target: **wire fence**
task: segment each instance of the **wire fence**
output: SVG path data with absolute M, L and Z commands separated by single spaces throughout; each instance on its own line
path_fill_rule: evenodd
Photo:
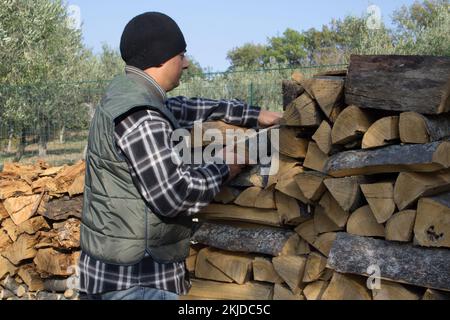
M 86 146 L 90 120 L 110 80 L 101 81 L 87 81 L 76 83 L 61 83 L 57 84 L 47 83 L 18 86 L 0 85 L 0 170 L 5 162 L 12 162 L 33 163 L 39 159 L 43 160 L 52 165 L 60 165 L 75 162 L 83 158 L 84 150 Z M 213 99 L 239 99 L 251 105 L 257 105 L 270 110 L 282 110 L 282 80 L 289 79 L 294 71 L 300 71 L 307 77 L 325 71 L 346 69 L 347 65 L 324 65 L 307 67 L 251 70 L 242 70 L 230 72 L 208 73 L 184 81 L 179 87 L 168 95 L 173 96 L 202 97 Z

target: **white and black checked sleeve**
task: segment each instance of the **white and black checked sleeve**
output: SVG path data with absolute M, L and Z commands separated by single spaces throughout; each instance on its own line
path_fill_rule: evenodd
M 181 214 L 186 215 L 193 215 L 209 204 L 220 190 L 220 187 L 229 175 L 229 167 L 224 164 L 209 164 L 195 168 L 183 163 L 175 151 L 170 138 L 173 130 L 168 121 L 157 111 L 140 110 L 131 114 L 116 124 L 115 134 L 117 144 L 128 163 L 135 184 L 143 197 L 154 213 L 168 217 L 174 217 Z
M 201 98 L 189 98 L 181 96 L 170 98 L 166 101 L 166 105 L 171 111 L 182 127 L 187 128 L 192 128 L 196 120 L 206 121 L 221 120 L 227 123 L 240 126 L 249 127 L 257 127 L 258 123 L 258 119 L 261 109 L 260 107 L 248 105 L 241 101 L 236 99 L 228 100 L 217 100 Z

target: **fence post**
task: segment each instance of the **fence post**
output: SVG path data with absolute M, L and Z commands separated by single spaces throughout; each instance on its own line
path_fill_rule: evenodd
M 254 101 L 254 94 L 253 83 L 252 81 L 249 85 L 249 95 L 248 104 L 252 106 Z

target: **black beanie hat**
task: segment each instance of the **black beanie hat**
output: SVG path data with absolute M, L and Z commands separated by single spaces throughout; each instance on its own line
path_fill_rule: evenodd
M 137 16 L 130 21 L 126 26 L 122 35 L 120 47 L 121 55 L 126 64 L 144 70 L 149 68 L 158 66 L 186 50 L 186 43 L 183 35 L 180 29 L 174 20 L 167 15 L 157 12 L 148 12 Z

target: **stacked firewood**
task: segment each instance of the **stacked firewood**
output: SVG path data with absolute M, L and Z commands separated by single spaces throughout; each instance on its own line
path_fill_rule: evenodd
M 0 174 L 0 299 L 13 300 L 54 300 L 77 299 L 77 265 L 79 257 L 80 245 L 79 237 L 80 231 L 80 223 L 84 182 L 85 163 L 81 161 L 71 166 L 51 167 L 42 161 L 34 165 L 24 165 L 13 163 L 5 163 L 3 170 Z
M 278 149 L 281 156 L 273 158 L 272 166 L 279 167 L 278 174 L 266 177 L 260 176 L 256 167 L 226 187 L 213 203 L 199 215 L 199 228 L 194 235 L 194 242 L 187 265 L 191 273 L 193 286 L 187 299 L 267 299 L 322 300 L 449 299 L 450 286 L 450 127 L 450 58 L 407 56 L 352 56 L 349 70 L 319 74 L 308 80 L 301 73 L 294 73 L 291 80 L 283 83 L 285 111 Z

